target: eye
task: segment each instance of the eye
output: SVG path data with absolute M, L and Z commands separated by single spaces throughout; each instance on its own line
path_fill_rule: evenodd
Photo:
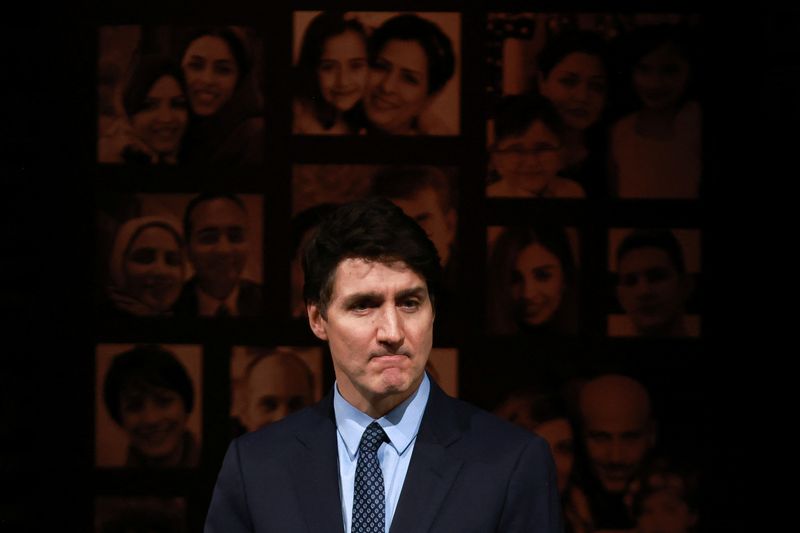
M 406 72 L 402 74 L 402 78 L 405 82 L 411 85 L 417 86 L 421 84 L 421 80 L 419 76 L 416 75 L 411 73 Z
M 228 76 L 235 74 L 235 69 L 231 63 L 225 62 L 222 63 L 215 63 L 214 68 L 214 72 L 219 75 Z
M 619 284 L 624 287 L 632 287 L 636 285 L 638 280 L 638 274 L 628 274 L 621 276 L 619 280 Z
M 146 98 L 142 106 L 142 111 L 149 111 L 157 109 L 160 103 L 159 99 Z
M 594 92 L 600 94 L 605 94 L 607 87 L 605 82 L 601 81 L 590 81 L 588 85 L 589 89 Z
M 170 393 L 157 393 L 154 398 L 154 402 L 158 407 L 163 408 L 167 408 L 173 405 L 177 400 L 177 395 Z
M 578 81 L 577 77 L 571 76 L 567 76 L 559 79 L 559 83 L 564 86 L 567 87 L 573 87 L 577 86 L 579 79 Z
M 174 109 L 185 110 L 187 107 L 187 102 L 184 96 L 180 96 L 178 97 L 174 97 L 171 101 L 171 107 Z
M 401 301 L 400 306 L 403 310 L 410 311 L 414 311 L 420 308 L 422 302 L 417 298 L 409 298 Z
M 156 251 L 152 248 L 140 248 L 133 250 L 129 256 L 129 260 L 135 263 L 145 265 L 154 263 L 156 258 Z
M 533 276 L 536 281 L 543 282 L 547 282 L 553 278 L 553 274 L 552 270 L 548 269 L 534 269 Z
M 122 398 L 121 405 L 121 409 L 125 412 L 131 413 L 135 413 L 140 412 L 143 408 L 144 404 L 144 400 L 142 396 L 138 394 L 134 396 L 127 396 Z
M 349 61 L 349 65 L 350 69 L 355 70 L 361 70 L 365 68 L 367 63 L 365 59 L 361 58 L 357 59 L 352 59 Z
M 388 72 L 391 68 L 391 63 L 381 58 L 379 58 L 374 60 L 370 66 L 372 69 L 381 72 Z
M 269 412 L 273 412 L 278 409 L 278 404 L 277 400 L 273 397 L 265 397 L 260 400 L 260 406 L 263 411 Z
M 288 404 L 288 410 L 291 412 L 297 411 L 305 406 L 305 402 L 302 396 L 296 396 L 289 399 Z
M 165 252 L 165 261 L 168 265 L 177 267 L 181 265 L 181 257 L 179 253 L 175 252 Z
M 245 233 L 244 228 L 240 227 L 231 227 L 233 228 L 228 228 L 227 233 L 228 240 L 232 243 L 243 243 L 245 240 Z
M 218 243 L 220 238 L 220 231 L 216 229 L 206 229 L 198 232 L 197 240 L 201 244 L 209 245 Z
M 645 276 L 649 283 L 656 283 L 664 281 L 670 277 L 670 272 L 666 269 L 658 268 L 647 270 Z
M 198 59 L 191 59 L 186 65 L 187 69 L 195 72 L 200 71 L 205 67 L 205 61 Z
M 323 60 L 318 67 L 319 71 L 328 73 L 329 72 L 333 72 L 337 66 L 337 62 L 329 60 Z

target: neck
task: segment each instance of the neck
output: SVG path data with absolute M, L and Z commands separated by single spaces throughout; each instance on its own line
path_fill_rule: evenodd
M 581 162 L 586 156 L 585 135 L 583 131 L 571 128 L 568 128 L 564 135 L 565 158 L 567 166 L 573 165 Z
M 200 289 L 207 294 L 218 300 L 225 300 L 232 292 L 238 282 L 238 280 L 231 283 L 227 281 L 224 282 L 220 282 L 198 279 L 197 284 Z

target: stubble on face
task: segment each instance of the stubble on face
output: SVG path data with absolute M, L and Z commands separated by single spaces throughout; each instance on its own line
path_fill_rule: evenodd
M 310 325 L 317 336 L 329 343 L 339 390 L 343 397 L 356 408 L 375 418 L 382 416 L 413 394 L 421 382 L 432 344 L 434 312 L 424 279 L 402 262 L 385 263 L 356 258 L 343 260 L 335 271 L 332 295 L 324 316 L 318 304 L 311 304 L 308 308 Z

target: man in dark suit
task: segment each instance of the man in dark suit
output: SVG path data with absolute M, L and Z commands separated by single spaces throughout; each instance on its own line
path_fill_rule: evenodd
M 391 532 L 561 532 L 561 516 L 553 461 L 545 440 L 447 395 L 423 372 L 432 346 L 435 299 L 440 286 L 441 267 L 435 247 L 414 221 L 386 199 L 370 199 L 342 206 L 322 223 L 304 252 L 305 295 L 310 326 L 316 335 L 329 343 L 336 379 L 333 389 L 322 402 L 234 441 L 229 447 L 217 481 L 206 522 L 205 533 L 284 532 L 381 533 Z
M 241 278 L 250 250 L 248 235 L 247 213 L 243 201 L 237 196 L 230 194 L 216 194 L 206 193 L 195 197 L 186 208 L 184 216 L 184 234 L 187 242 L 188 254 L 195 271 L 195 276 L 186 283 L 174 307 L 175 314 L 185 316 L 256 316 L 262 313 L 263 306 L 262 289 L 258 283 Z

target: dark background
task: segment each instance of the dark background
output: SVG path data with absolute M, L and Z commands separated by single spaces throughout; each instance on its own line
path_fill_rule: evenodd
M 364 163 L 402 161 L 412 150 L 418 163 L 458 164 L 468 176 L 483 175 L 479 159 L 484 150 L 482 121 L 462 120 L 462 137 L 451 139 L 338 140 L 290 141 L 288 84 L 268 82 L 285 77 L 290 59 L 291 9 L 324 9 L 326 2 L 248 3 L 230 0 L 224 3 L 138 2 L 111 8 L 100 2 L 77 2 L 67 7 L 16 6 L 24 10 L 4 22 L 0 135 L 2 280 L 0 291 L 4 335 L 0 376 L 0 531 L 90 531 L 96 494 L 178 494 L 188 498 L 191 530 L 199 530 L 228 435 L 206 427 L 202 467 L 196 471 L 166 473 L 100 472 L 93 469 L 93 364 L 95 343 L 131 339 L 130 332 L 99 329 L 93 314 L 94 194 L 108 184 L 94 162 L 96 26 L 117 23 L 190 23 L 194 20 L 251 24 L 264 30 L 266 59 L 267 166 L 273 194 L 288 195 L 292 162 L 351 162 L 354 153 Z M 561 350 L 570 355 L 557 360 L 590 371 L 592 361 L 614 363 L 638 376 L 653 390 L 654 402 L 678 446 L 692 449 L 705 478 L 701 515 L 708 531 L 743 530 L 738 508 L 745 495 L 744 475 L 753 469 L 743 458 L 756 379 L 741 380 L 743 373 L 772 364 L 771 355 L 751 351 L 745 333 L 759 326 L 748 298 L 758 298 L 741 287 L 753 251 L 740 260 L 730 252 L 740 250 L 744 232 L 756 230 L 745 214 L 737 194 L 762 178 L 765 168 L 753 166 L 753 156 L 768 142 L 763 131 L 796 115 L 798 87 L 796 47 L 797 13 L 751 11 L 740 16 L 684 3 L 658 2 L 664 11 L 704 13 L 711 49 L 708 82 L 706 149 L 710 163 L 705 197 L 682 214 L 704 230 L 703 340 L 691 342 L 608 341 L 600 328 Z M 461 396 L 489 408 L 496 399 L 497 368 L 531 370 L 531 360 L 477 335 L 465 334 L 453 340 L 461 349 Z M 632 9 L 634 3 L 561 3 L 420 1 L 419 8 L 462 11 L 465 58 L 482 54 L 481 34 L 487 10 L 610 11 Z M 228 366 L 225 357 L 233 335 L 239 343 L 256 342 L 279 335 L 283 328 L 272 317 L 266 324 L 211 327 L 204 334 L 206 373 Z M 643 207 L 619 211 L 605 201 L 591 201 L 578 214 L 600 235 L 609 227 L 623 227 L 629 216 L 642 225 Z M 464 63 L 462 109 L 481 109 L 484 92 L 479 70 Z M 154 328 L 148 335 L 161 342 L 178 341 L 195 333 L 192 325 Z M 351 2 L 347 9 L 412 10 L 417 2 Z M 460 235 L 482 235 L 481 227 L 494 216 L 489 208 L 461 224 Z M 206 391 L 206 421 L 226 413 L 226 405 L 213 406 L 208 395 L 227 399 L 227 391 Z M 483 265 L 483 244 L 476 238 L 474 247 L 464 246 L 462 261 Z M 462 206 L 481 197 L 482 185 L 462 190 Z M 282 337 L 287 341 L 309 339 L 309 334 L 294 328 Z M 672 210 L 650 212 L 654 222 L 672 220 Z M 473 331 L 470 313 L 464 312 L 464 331 Z M 749 217 L 759 206 L 758 198 L 749 197 Z M 274 221 L 288 220 L 288 212 L 273 212 Z

